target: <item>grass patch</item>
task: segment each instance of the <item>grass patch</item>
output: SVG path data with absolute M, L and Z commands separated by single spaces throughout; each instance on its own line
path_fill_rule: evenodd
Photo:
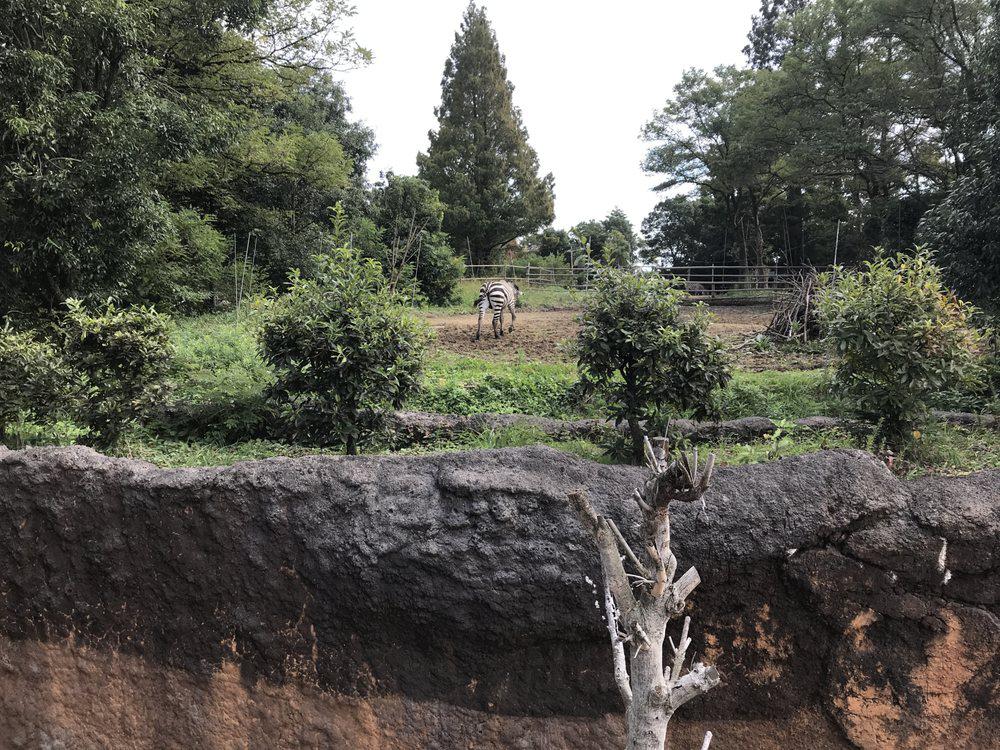
M 176 355 L 170 381 L 176 398 L 189 401 L 199 401 L 243 397 L 259 393 L 274 377 L 260 355 L 253 330 L 245 318 L 238 320 L 233 312 L 179 319 L 176 323 L 172 339 L 176 349 Z
M 1000 469 L 1000 432 L 978 428 L 969 429 L 941 423 L 933 423 L 926 427 L 920 439 L 899 457 L 896 471 L 908 477 L 930 474 L 963 474 L 986 469 Z
M 564 363 L 546 363 L 525 361 L 514 363 L 495 362 L 468 357 L 442 354 L 430 357 L 425 368 L 420 392 L 405 403 L 405 408 L 412 410 L 466 415 L 478 413 L 523 413 L 556 418 L 575 418 L 600 415 L 595 407 L 574 397 L 577 380 L 575 366 Z
M 300 457 L 314 455 L 341 455 L 335 451 L 309 446 L 292 445 L 266 440 L 252 440 L 225 444 L 212 441 L 167 439 L 140 432 L 127 436 L 111 455 L 145 461 L 164 468 L 226 466 L 242 461 L 257 460 L 275 457 Z
M 442 452 L 520 447 L 535 445 L 546 445 L 589 460 L 604 463 L 612 463 L 602 448 L 589 441 L 577 439 L 571 440 L 557 440 L 534 428 L 527 426 L 514 426 L 496 430 L 488 430 L 478 433 L 466 433 L 448 438 L 402 449 L 394 452 L 401 455 L 420 455 Z
M 813 370 L 745 372 L 737 371 L 727 388 L 718 394 L 719 411 L 722 419 L 733 419 L 754 416 L 761 416 L 776 420 L 791 420 L 818 415 L 835 416 L 841 414 L 841 407 L 830 394 L 828 385 L 829 379 L 828 370 Z
M 514 280 L 519 284 L 522 294 L 518 304 L 518 310 L 535 310 L 572 309 L 582 308 L 591 292 L 575 290 L 557 286 L 529 286 L 522 280 Z M 446 306 L 429 306 L 418 310 L 432 314 L 447 314 L 470 313 L 478 297 L 478 293 L 483 280 L 463 279 L 458 284 L 456 292 L 457 302 Z

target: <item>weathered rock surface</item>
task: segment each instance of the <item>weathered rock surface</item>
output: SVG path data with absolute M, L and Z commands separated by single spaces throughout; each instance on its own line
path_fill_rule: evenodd
M 597 465 L 543 448 L 405 457 L 275 459 L 227 468 L 168 470 L 70 448 L 0 453 L 0 734 L 37 747 L 45 731 L 67 746 L 128 744 L 128 726 L 73 703 L 74 679 L 101 693 L 99 673 L 129 664 L 137 684 L 136 708 L 172 744 L 314 744 L 344 747 L 604 747 L 620 735 L 606 634 L 585 576 L 599 580 L 595 551 L 565 504 L 566 492 L 580 487 L 629 534 L 636 520 L 627 496 L 643 475 L 638 469 Z M 997 600 L 1000 557 L 1000 472 L 902 483 L 867 453 L 831 451 L 768 464 L 719 470 L 705 507 L 677 507 L 673 532 L 682 566 L 696 563 L 704 581 L 694 597 L 694 649 L 718 665 L 725 682 L 709 699 L 686 706 L 680 734 L 713 727 L 716 747 L 772 748 L 809 736 L 812 747 L 936 747 L 996 747 L 1000 729 L 1000 608 Z M 158 684 L 178 702 L 151 719 L 141 691 Z M 248 734 L 214 740 L 211 731 L 243 713 Z M 107 690 L 122 692 L 128 680 L 108 677 Z M 156 746 L 136 733 L 135 745 Z

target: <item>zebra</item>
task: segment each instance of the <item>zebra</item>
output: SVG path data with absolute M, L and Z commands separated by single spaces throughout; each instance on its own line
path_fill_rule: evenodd
M 493 327 L 494 337 L 498 338 L 503 335 L 503 312 L 505 308 L 509 310 L 511 317 L 508 332 L 513 332 L 516 317 L 515 306 L 521 294 L 519 287 L 514 282 L 502 281 L 488 281 L 481 286 L 478 298 L 474 304 L 479 310 L 476 340 L 480 340 L 482 323 L 488 308 L 493 310 Z

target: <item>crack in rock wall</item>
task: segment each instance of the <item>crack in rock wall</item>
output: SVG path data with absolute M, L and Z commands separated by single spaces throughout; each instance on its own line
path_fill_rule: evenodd
M 606 633 L 586 577 L 600 581 L 595 550 L 566 505 L 565 494 L 580 487 L 629 534 L 638 522 L 627 496 L 644 475 L 639 469 L 597 465 L 550 449 L 537 447 L 428 456 L 274 459 L 226 468 L 165 470 L 79 448 L 0 451 L 0 698 L 7 735 L 35 747 L 49 722 L 72 735 L 73 690 L 40 692 L 57 662 L 31 658 L 31 647 L 57 649 L 65 680 L 83 653 L 112 667 L 123 659 L 182 681 L 208 727 L 217 724 L 209 696 L 223 677 L 271 707 L 255 741 L 280 743 L 297 719 L 289 694 L 355 707 L 316 713 L 309 721 L 352 739 L 327 741 L 334 746 L 384 746 L 561 747 L 603 747 L 620 729 Z M 1000 727 L 1000 472 L 901 483 L 868 453 L 829 451 L 772 463 L 719 470 L 704 511 L 696 506 L 675 508 L 674 537 L 682 566 L 697 564 L 703 583 L 693 597 L 693 649 L 720 667 L 724 685 L 686 708 L 679 730 L 714 727 L 719 748 L 786 747 L 797 725 L 816 747 L 996 747 Z M 395 700 L 414 721 L 379 717 Z M 196 746 L 219 746 L 222 741 L 193 733 Z M 420 722 L 450 727 L 433 739 Z

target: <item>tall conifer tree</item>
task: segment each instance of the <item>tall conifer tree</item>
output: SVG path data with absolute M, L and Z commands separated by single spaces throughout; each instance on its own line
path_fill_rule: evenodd
M 520 112 L 512 103 L 513 85 L 508 81 L 505 61 L 484 10 L 470 2 L 446 63 L 442 83 L 442 103 L 435 111 L 439 121 L 438 131 L 431 131 L 429 152 L 418 154 L 419 174 L 438 190 L 447 207 L 443 224 L 458 249 L 469 254 L 473 263 L 487 262 L 493 252 L 508 241 L 553 222 L 553 175 L 540 177 L 537 153 L 530 147 Z

